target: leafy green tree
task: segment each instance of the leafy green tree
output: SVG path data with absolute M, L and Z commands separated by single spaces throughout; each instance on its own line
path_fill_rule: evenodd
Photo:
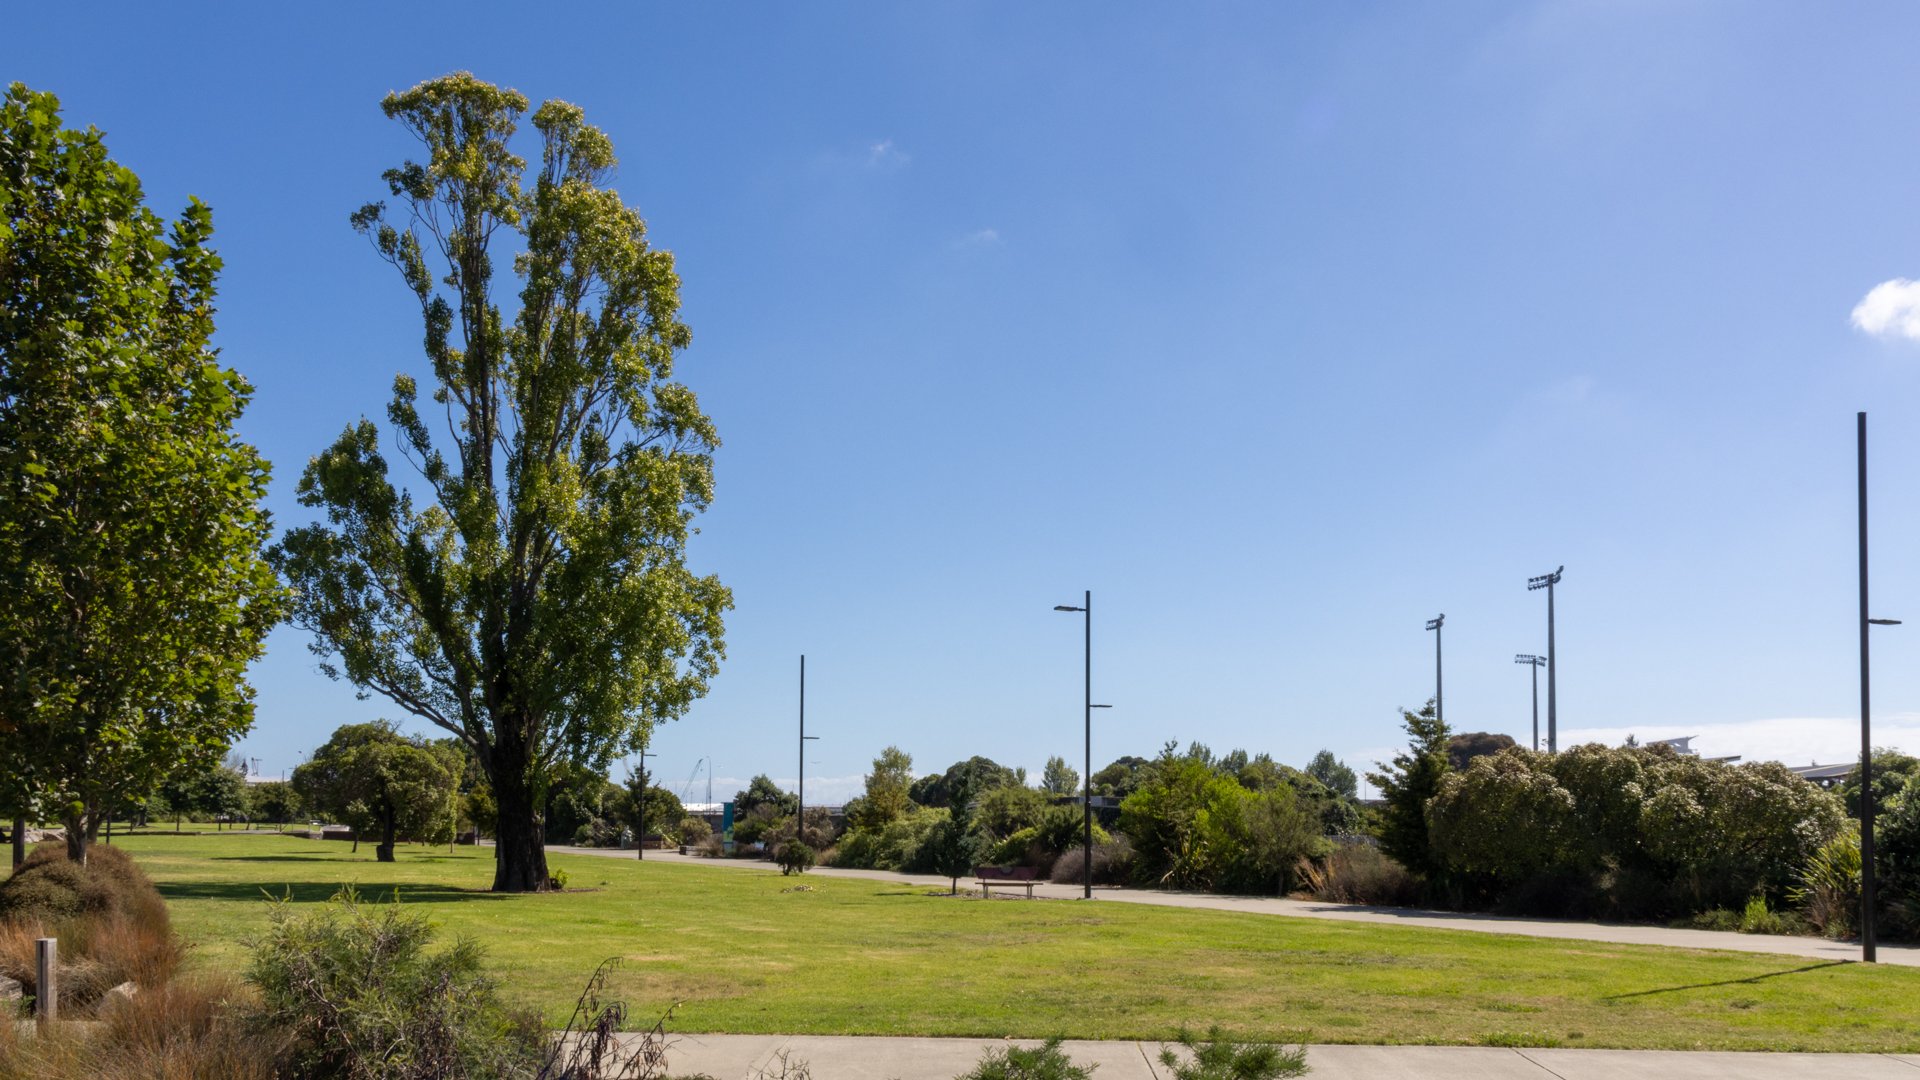
M 676 829 L 687 813 L 677 795 L 668 789 L 648 782 L 648 774 L 636 771 L 629 774 L 626 783 L 626 798 L 622 804 L 622 824 L 631 829 L 638 840 L 643 842 L 646 834 L 657 834 L 665 838 L 676 838 Z
M 912 801 L 923 806 L 943 807 L 952 805 L 958 794 L 964 792 L 968 798 L 976 798 L 995 786 L 1024 785 L 1024 773 L 1001 765 L 991 759 L 977 755 L 950 766 L 944 773 L 931 775 L 914 782 L 908 792 Z
M 1067 796 L 1080 793 L 1081 789 L 1079 772 L 1072 768 L 1061 756 L 1050 756 L 1047 761 L 1042 774 L 1041 789 L 1046 793 L 1053 796 Z
M 1148 759 L 1136 756 L 1123 756 L 1094 773 L 1091 779 L 1092 794 L 1122 800 L 1135 791 L 1153 764 Z
M 1039 789 L 1023 786 L 1006 785 L 990 788 L 975 801 L 974 816 L 976 826 L 988 837 L 995 840 L 1002 839 L 1020 830 L 1037 825 L 1049 805 L 1047 795 Z
M 64 820 L 70 859 L 81 864 L 106 814 L 145 797 L 182 762 L 217 759 L 252 723 L 253 696 L 244 676 L 280 611 L 281 591 L 262 555 L 271 527 L 260 504 L 267 487 L 267 464 L 232 431 L 253 390 L 210 345 L 219 258 L 211 248 L 211 213 L 195 199 L 171 226 L 147 207 L 138 177 L 109 158 L 99 131 L 62 129 L 58 99 L 15 83 L 0 101 L 0 488 L 0 762 L 0 807 L 17 812 L 37 803 Z
M 1893 749 L 1876 747 L 1872 755 L 1875 816 L 1886 815 L 1894 799 L 1905 789 L 1912 778 L 1920 775 L 1920 759 Z M 1859 820 L 1861 816 L 1861 773 L 1857 764 L 1839 786 L 1839 792 L 1849 816 Z
M 748 788 L 737 793 L 734 800 L 736 818 L 742 817 L 761 806 L 771 806 L 776 813 L 791 817 L 798 809 L 797 795 L 782 790 L 764 773 L 750 779 Z
M 1339 796 L 1349 799 L 1357 797 L 1357 778 L 1354 770 L 1335 758 L 1331 751 L 1323 749 L 1315 755 L 1304 771 Z
M 689 344 L 672 255 L 649 246 L 644 220 L 607 185 L 616 164 L 610 140 L 569 103 L 549 100 L 532 113 L 539 153 L 532 169 L 508 145 L 529 104 L 525 96 L 458 72 L 385 97 L 382 109 L 425 145 L 425 157 L 385 172 L 404 221 L 393 225 L 382 203 L 366 205 L 352 220 L 403 278 L 422 315 L 433 410 L 450 413 L 445 437 L 419 408 L 416 379 L 399 375 L 387 414 L 406 458 L 422 479 L 417 491 L 395 486 L 374 423 L 362 419 L 311 462 L 298 488 L 303 504 L 326 511 L 326 522 L 289 531 L 275 557 L 298 594 L 293 617 L 331 658 L 327 669 L 462 738 L 481 764 L 497 806 L 495 891 L 543 890 L 548 882 L 540 808 L 553 767 L 568 760 L 604 771 L 614 756 L 642 748 L 653 725 L 681 716 L 703 694 L 723 655 L 722 616 L 732 597 L 716 577 L 694 575 L 685 565 L 692 520 L 712 499 L 715 429 L 688 388 L 672 379 L 675 354 Z M 495 295 L 495 241 L 511 238 L 518 313 L 504 312 Z
M 1402 710 L 1404 727 L 1409 737 L 1409 747 L 1377 772 L 1368 774 L 1368 779 L 1380 791 L 1385 804 L 1381 816 L 1379 839 L 1381 849 L 1415 874 L 1431 875 L 1441 868 L 1431 855 L 1426 818 L 1426 805 L 1439 791 L 1440 783 L 1450 769 L 1448 754 L 1449 729 L 1437 716 L 1432 700 L 1418 713 Z
M 293 774 L 293 785 L 314 807 L 355 827 L 357 836 L 372 832 L 380 837 L 375 856 L 381 863 L 394 861 L 394 847 L 400 834 L 421 840 L 444 832 L 449 825 L 448 808 L 456 789 L 456 762 L 423 741 L 402 735 L 388 722 L 344 725 Z
M 847 807 L 848 826 L 858 829 L 879 829 L 905 815 L 912 807 L 909 791 L 913 780 L 911 756 L 894 746 L 888 746 L 874 759 L 872 770 L 866 777 L 864 794 Z
M 252 786 L 250 790 L 253 816 L 255 820 L 284 826 L 304 814 L 304 803 L 291 783 L 283 781 L 267 781 Z
M 232 819 L 248 810 L 248 793 L 244 778 L 237 770 L 204 756 L 198 756 L 184 762 L 173 770 L 158 788 L 158 793 L 174 816 L 177 833 L 182 818 L 187 815 Z

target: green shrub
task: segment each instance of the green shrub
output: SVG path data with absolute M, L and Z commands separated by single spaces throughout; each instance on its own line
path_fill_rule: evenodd
M 1822 846 L 1808 860 L 1798 874 L 1798 884 L 1789 891 L 1789 900 L 1800 907 L 1813 928 L 1828 937 L 1838 939 L 1851 936 L 1855 932 L 1861 902 L 1862 880 L 1862 862 L 1858 832 L 1847 831 Z
M 783 876 L 798 873 L 803 873 L 815 866 L 816 854 L 812 847 L 805 843 L 795 840 L 787 840 L 780 845 L 775 854 L 775 860 L 781 869 Z
M 1176 1080 L 1275 1080 L 1282 1077 L 1298 1077 L 1308 1073 L 1304 1046 L 1289 1047 L 1268 1043 L 1242 1043 L 1225 1037 L 1218 1026 L 1213 1026 L 1203 1040 L 1183 1026 L 1176 1035 L 1176 1043 L 1186 1054 L 1168 1046 L 1162 1046 L 1160 1061 Z
M 122 849 L 104 844 L 90 845 L 85 867 L 69 862 L 63 841 L 38 845 L 13 875 L 0 884 L 0 918 L 12 920 L 36 919 L 52 923 L 83 916 L 123 918 L 144 925 L 167 926 L 166 906 L 151 882 Z
M 1040 1047 L 1009 1046 L 987 1050 L 973 1069 L 960 1075 L 956 1080 L 1090 1080 L 1094 1067 L 1077 1065 L 1061 1049 L 1062 1039 L 1057 1036 L 1046 1040 Z
M 919 863 L 918 857 L 932 831 L 951 816 L 945 808 L 916 807 L 878 829 L 854 829 L 839 837 L 833 866 L 908 872 L 928 872 L 930 868 Z
M 1421 883 L 1396 861 L 1371 843 L 1351 843 L 1337 846 L 1322 859 L 1302 861 L 1299 870 L 1304 889 L 1316 899 L 1336 903 L 1382 906 L 1410 906 L 1420 901 Z
M 253 942 L 248 980 L 261 992 L 260 1017 L 268 1027 L 287 1032 L 294 1040 L 289 1074 L 319 1080 L 436 1080 L 458 1077 L 515 1077 L 531 1075 L 541 1056 L 545 1037 L 539 1016 L 509 1008 L 501 999 L 494 980 L 482 973 L 482 950 L 465 938 L 438 952 L 428 952 L 434 933 L 425 917 L 404 912 L 399 904 L 367 905 L 346 889 L 327 905 L 300 912 L 287 902 L 275 903 L 267 935 Z
M 679 828 L 679 839 L 682 844 L 694 846 L 698 846 L 714 834 L 712 828 L 706 818 L 690 815 L 682 819 Z

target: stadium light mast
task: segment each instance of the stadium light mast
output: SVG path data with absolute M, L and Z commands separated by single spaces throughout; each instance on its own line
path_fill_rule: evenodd
M 1547 590 L 1548 604 L 1548 642 L 1547 659 L 1548 681 L 1548 753 L 1557 753 L 1557 698 L 1556 659 L 1554 628 L 1554 587 L 1560 582 L 1564 569 L 1564 564 L 1551 573 L 1529 578 L 1528 591 Z
M 1445 617 L 1443 613 L 1426 622 L 1425 629 L 1435 633 L 1436 655 L 1436 681 L 1435 704 L 1436 722 L 1444 725 L 1442 669 L 1442 629 Z
M 1538 672 L 1540 667 L 1546 665 L 1546 658 L 1531 654 L 1517 654 L 1514 663 L 1528 665 L 1532 673 L 1532 697 L 1533 749 L 1537 752 L 1539 748 L 1539 699 Z

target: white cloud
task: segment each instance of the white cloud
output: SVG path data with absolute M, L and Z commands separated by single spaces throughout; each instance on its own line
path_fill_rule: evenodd
M 892 139 L 884 139 L 868 147 L 867 164 L 870 168 L 899 168 L 904 166 L 911 160 L 910 155 L 896 147 Z
M 953 241 L 953 246 L 958 249 L 997 247 L 1002 243 L 1002 239 L 996 228 L 986 227 L 967 234 Z
M 1897 278 L 1876 285 L 1851 311 L 1851 322 L 1856 328 L 1875 337 L 1920 341 L 1920 281 Z

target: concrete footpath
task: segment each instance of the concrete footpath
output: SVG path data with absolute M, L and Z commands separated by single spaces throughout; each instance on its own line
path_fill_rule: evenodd
M 1833 961 L 1859 960 L 1859 945 L 1817 938 L 1669 928 L 1649 925 L 1598 923 L 1400 908 L 1370 907 L 1281 898 L 1235 896 L 1098 886 L 1093 891 L 1095 900 L 1202 909 L 1558 939 L 1794 956 Z M 808 873 L 824 876 L 906 883 L 945 890 L 951 882 L 945 878 L 880 871 L 819 868 Z M 692 864 L 777 874 L 778 869 L 765 861 L 682 856 L 675 852 L 649 851 L 645 859 L 673 865 Z M 1886 964 L 1920 967 L 1920 947 L 1880 944 L 1877 959 Z M 1077 899 L 1082 897 L 1082 886 L 1046 883 L 1036 886 L 1035 896 L 1050 899 Z M 633 859 L 634 852 L 611 849 L 549 846 L 547 850 L 580 855 Z
M 1809 1077 L 1842 1076 L 1850 1080 L 1920 1080 L 1920 1055 L 1817 1054 L 1327 1045 L 1307 1048 L 1312 1080 L 1645 1080 L 1652 1077 L 1679 1080 L 1805 1080 Z M 671 1076 L 707 1075 L 719 1080 L 781 1079 L 781 1052 L 785 1052 L 790 1080 L 795 1067 L 804 1063 L 811 1080 L 950 1080 L 974 1067 L 985 1050 L 1009 1044 L 1002 1040 L 809 1036 L 677 1035 L 670 1037 L 666 1063 Z M 1068 1041 L 1062 1047 L 1076 1063 L 1097 1065 L 1095 1080 L 1171 1080 L 1158 1059 L 1160 1044 L 1125 1041 Z

